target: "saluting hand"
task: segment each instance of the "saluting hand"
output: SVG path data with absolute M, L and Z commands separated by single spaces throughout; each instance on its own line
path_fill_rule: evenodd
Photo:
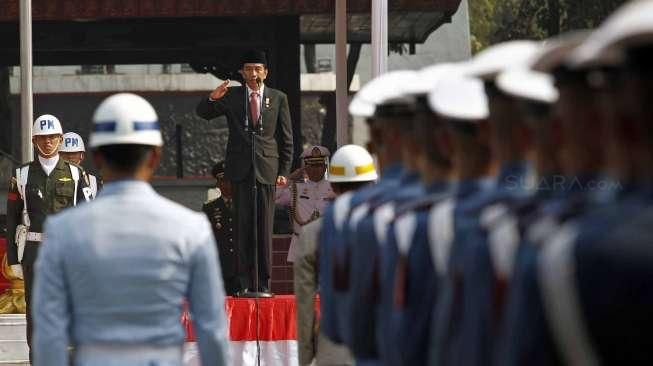
M 229 84 L 230 84 L 230 80 L 228 79 L 222 83 L 214 90 L 210 93 L 209 97 L 213 100 L 217 100 L 221 98 L 227 93 Z
M 305 176 L 305 169 L 304 167 L 300 167 L 290 174 L 287 178 L 288 181 L 295 181 L 302 180 Z

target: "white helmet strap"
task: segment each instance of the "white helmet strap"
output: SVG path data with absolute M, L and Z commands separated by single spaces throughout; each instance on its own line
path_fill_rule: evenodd
M 43 157 L 51 157 L 57 154 L 59 147 L 61 143 L 61 139 L 58 139 L 56 145 L 52 148 L 50 152 L 45 151 L 40 147 L 38 143 L 34 144 L 39 152 Z

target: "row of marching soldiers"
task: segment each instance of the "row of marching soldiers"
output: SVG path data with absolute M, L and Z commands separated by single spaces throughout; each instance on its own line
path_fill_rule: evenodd
M 349 106 L 351 114 L 366 117 L 371 137 L 370 149 L 376 155 L 381 177 L 372 185 L 368 160 L 364 158 L 339 166 L 333 160 L 330 173 L 338 198 L 326 209 L 320 224 L 317 260 L 320 306 L 317 364 L 377 365 L 543 365 L 652 364 L 653 337 L 648 334 L 653 326 L 653 188 L 653 18 L 653 0 L 628 3 L 594 32 L 569 34 L 545 42 L 513 41 L 489 47 L 467 62 L 437 65 L 418 71 L 391 71 L 366 84 Z M 300 333 L 300 364 L 309 364 L 316 349 L 304 342 Z

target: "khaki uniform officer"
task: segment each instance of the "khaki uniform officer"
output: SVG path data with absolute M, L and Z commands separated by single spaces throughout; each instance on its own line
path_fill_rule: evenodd
M 320 217 L 327 203 L 333 200 L 335 196 L 328 181 L 325 179 L 325 175 L 327 164 L 327 160 L 330 154 L 327 148 L 320 146 L 315 146 L 305 149 L 301 156 L 304 162 L 304 167 L 293 174 L 297 175 L 305 173 L 307 177 L 299 182 L 290 183 L 277 191 L 276 204 L 289 205 L 289 211 L 290 217 L 293 227 L 293 233 L 287 259 L 290 262 L 294 262 L 298 251 L 297 244 L 299 236 L 302 232 L 302 227 L 315 220 Z

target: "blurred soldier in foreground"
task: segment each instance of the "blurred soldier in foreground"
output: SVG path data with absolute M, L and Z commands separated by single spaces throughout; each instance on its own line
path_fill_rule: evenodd
M 75 346 L 75 365 L 182 365 L 182 347 L 185 335 L 180 319 L 184 298 L 188 299 L 203 365 L 226 365 L 228 345 L 224 304 L 224 295 L 215 245 L 209 222 L 203 214 L 195 213 L 158 195 L 148 183 L 160 161 L 163 142 L 156 113 L 147 100 L 132 94 L 117 94 L 106 99 L 96 110 L 90 144 L 93 149 L 95 162 L 108 182 L 98 199 L 82 207 L 51 218 L 46 224 L 46 239 L 36 265 L 35 296 L 35 365 L 70 365 L 68 346 Z
M 293 233 L 287 258 L 288 262 L 293 262 L 299 250 L 297 246 L 298 239 L 302 232 L 302 227 L 315 220 L 321 216 L 327 203 L 335 199 L 330 183 L 324 178 L 327 167 L 327 161 L 330 154 L 327 148 L 320 146 L 313 146 L 304 150 L 301 156 L 305 165 L 292 174 L 302 174 L 302 177 L 297 177 L 299 181 L 292 182 L 277 190 L 276 204 L 288 205 L 290 219 L 293 226 Z M 302 179 L 305 173 L 308 179 Z
M 59 149 L 59 153 L 64 160 L 68 161 L 81 166 L 81 165 L 85 158 L 85 145 L 81 136 L 73 132 L 68 132 L 63 135 L 63 142 Z M 102 181 L 96 176 L 91 174 L 87 174 L 88 180 L 87 184 L 90 190 L 90 196 L 93 200 L 97 196 L 97 192 L 102 188 Z
M 13 272 L 22 278 L 24 274 L 25 295 L 27 318 L 27 338 L 30 349 L 30 359 L 32 359 L 32 313 L 31 309 L 34 272 L 34 264 L 38 256 L 42 240 L 43 225 L 47 216 L 53 214 L 87 199 L 88 190 L 84 170 L 77 165 L 59 158 L 58 150 L 62 140 L 62 128 L 58 119 L 51 115 L 41 115 L 34 123 L 32 134 L 32 141 L 37 152 L 38 159 L 16 169 L 10 183 L 7 204 L 7 258 Z M 85 219 L 76 224 L 81 226 Z
M 462 313 L 461 279 L 463 251 L 457 240 L 466 236 L 464 223 L 469 222 L 470 218 L 468 214 L 462 207 L 479 195 L 484 195 L 491 185 L 488 177 L 491 157 L 487 133 L 488 101 L 483 89 L 483 83 L 477 79 L 464 76 L 464 70 L 467 66 L 462 63 L 462 76 L 444 77 L 429 95 L 429 106 L 443 121 L 447 129 L 453 175 L 456 185 L 452 196 L 434 204 L 428 214 L 427 232 L 429 245 L 437 280 L 437 296 L 434 302 L 430 333 L 429 350 L 429 364 L 455 364 L 451 360 L 460 355 L 454 354 L 454 346 L 458 346 Z M 456 93 L 449 92 L 456 89 Z
M 320 292 L 320 332 L 332 342 L 342 344 L 348 335 L 343 333 L 342 326 L 348 325 L 343 310 L 346 303 L 348 294 L 340 276 L 337 282 L 336 275 L 341 274 L 340 269 L 342 265 L 346 251 L 344 244 L 344 235 L 345 223 L 348 217 L 351 200 L 355 190 L 339 195 L 332 205 L 326 206 L 319 235 L 318 276 Z M 357 93 L 349 106 L 349 111 L 352 116 L 364 117 L 369 128 L 372 141 L 368 146 L 371 151 L 376 148 L 376 141 L 381 132 L 380 126 L 376 125 L 373 116 L 375 108 L 375 103 L 365 102 L 360 99 L 360 93 Z M 374 164 L 358 166 L 358 175 L 368 174 L 371 180 L 378 176 Z M 338 168 L 329 174 L 343 174 Z
M 494 343 L 498 336 L 498 326 L 502 319 L 503 297 L 507 268 L 504 264 L 511 259 L 518 242 L 518 235 L 509 227 L 498 240 L 494 228 L 507 217 L 513 205 L 529 198 L 534 190 L 528 184 L 528 179 L 533 176 L 527 159 L 531 150 L 531 134 L 520 112 L 519 99 L 502 91 L 497 84 L 497 76 L 509 67 L 521 66 L 535 54 L 538 49 L 536 42 L 526 41 L 512 41 L 490 47 L 477 55 L 470 63 L 470 74 L 483 80 L 485 93 L 488 97 L 490 142 L 494 163 L 498 169 L 492 189 L 468 203 L 465 207 L 469 219 L 464 238 L 456 238 L 455 242 L 463 251 L 463 271 L 457 280 L 462 282 L 460 295 L 464 302 L 458 355 L 460 364 L 486 366 L 491 358 Z
M 426 195 L 421 197 L 396 203 L 395 213 L 387 231 L 387 244 L 380 246 L 380 282 L 386 285 L 378 287 L 380 292 L 377 318 L 377 344 L 382 364 L 387 365 L 418 365 L 427 364 L 427 350 L 432 311 L 436 297 L 438 280 L 427 237 L 426 225 L 430 208 L 450 195 L 450 172 L 451 164 L 446 146 L 446 126 L 443 118 L 431 111 L 427 98 L 428 94 L 443 76 L 455 73 L 455 68 L 447 63 L 427 68 L 419 72 L 417 82 L 405 84 L 412 89 L 406 91 L 407 95 L 416 95 L 415 105 L 416 109 L 412 131 L 414 138 L 411 155 L 415 160 Z M 468 108 L 473 108 L 474 99 L 467 98 Z M 461 90 L 447 90 L 448 93 L 459 94 Z
M 234 229 L 234 215 L 232 194 L 230 182 L 224 179 L 224 161 L 216 163 L 211 172 L 216 179 L 216 184 L 219 195 L 213 199 L 203 204 L 202 210 L 207 216 L 211 224 L 216 241 L 225 288 L 227 295 L 235 295 L 240 289 L 237 276 L 237 266 L 238 260 L 237 256 L 236 239 Z
M 411 83 L 416 81 L 417 75 L 412 71 L 394 71 L 382 75 L 375 79 L 376 86 L 370 99 L 376 106 L 374 114 L 375 123 L 383 129 L 383 136 L 375 142 L 383 174 L 381 181 L 387 176 L 383 161 L 391 161 L 396 157 L 396 167 L 399 173 L 396 180 L 389 178 L 392 183 L 379 190 L 371 188 L 354 193 L 350 217 L 345 227 L 345 245 L 349 256 L 345 263 L 348 269 L 349 302 L 345 311 L 350 322 L 348 326 L 351 332 L 350 347 L 357 361 L 363 364 L 375 364 L 379 362 L 379 350 L 375 341 L 376 329 L 376 310 L 381 286 L 391 285 L 382 283 L 379 272 L 380 262 L 379 252 L 386 243 L 386 230 L 398 204 L 424 195 L 424 188 L 420 182 L 416 162 L 416 153 L 418 145 L 413 134 L 413 119 L 415 110 L 414 99 L 395 87 L 400 82 Z M 360 92 L 362 98 L 366 98 L 368 88 Z
M 303 231 L 298 240 L 297 258 L 294 264 L 294 281 L 297 306 L 297 325 L 299 360 L 300 365 L 310 365 L 314 357 L 317 365 L 353 365 L 353 360 L 346 347 L 333 343 L 321 333 L 314 309 L 315 296 L 318 291 L 317 255 L 318 249 L 318 235 L 322 225 L 322 218 L 318 218 L 305 226 Z M 347 145 L 340 148 L 334 155 L 331 164 L 335 168 L 333 173 L 329 175 L 329 182 L 336 195 L 341 195 L 350 191 L 354 191 L 376 179 L 376 174 L 360 173 L 358 167 L 366 166 L 372 162 L 372 158 L 366 150 L 356 145 Z
M 564 226 L 542 251 L 538 272 L 546 313 L 561 359 L 567 364 L 639 364 L 651 364 L 653 360 L 650 330 L 653 325 L 649 311 L 653 305 L 653 267 L 651 197 L 651 164 L 653 142 L 651 138 L 653 69 L 653 1 L 634 1 L 628 3 L 613 15 L 580 46 L 572 54 L 572 67 L 586 68 L 616 60 L 616 82 L 608 86 L 618 119 L 609 135 L 617 147 L 607 157 L 613 159 L 615 151 L 629 169 L 621 169 L 621 186 L 615 201 L 590 214 Z

